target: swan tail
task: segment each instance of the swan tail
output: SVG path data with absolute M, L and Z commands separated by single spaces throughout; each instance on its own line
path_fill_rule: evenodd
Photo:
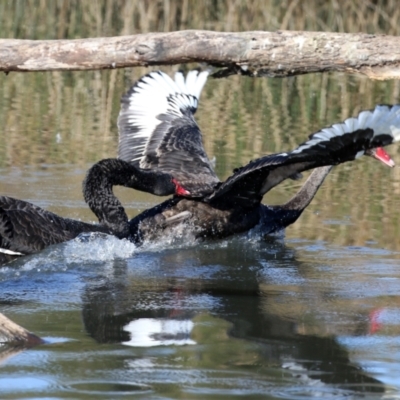
M 14 251 L 9 248 L 13 239 L 14 234 L 13 229 L 13 225 L 11 220 L 8 215 L 7 211 L 0 207 L 0 253 L 5 255 L 18 256 L 25 255 L 18 251 Z
M 12 240 L 13 236 L 13 225 L 6 210 L 5 209 L 0 207 L 0 239 L 8 241 Z
M 0 253 L 8 255 L 19 256 L 21 256 L 25 254 L 20 252 L 10 250 L 8 249 L 0 248 Z

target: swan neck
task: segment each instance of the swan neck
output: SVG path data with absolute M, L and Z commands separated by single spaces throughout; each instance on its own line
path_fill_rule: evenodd
M 89 170 L 83 183 L 83 192 L 85 201 L 101 223 L 109 227 L 117 236 L 122 237 L 128 236 L 129 232 L 128 218 L 123 206 L 113 192 L 113 185 L 123 185 L 128 181 L 132 174 L 132 167 L 130 164 L 118 159 L 106 159 L 100 161 L 92 166 Z
M 334 166 L 323 166 L 315 169 L 310 175 L 307 180 L 298 192 L 285 204 L 281 206 L 282 209 L 289 210 L 303 211 L 310 203 L 314 197 L 316 193 L 333 167 Z

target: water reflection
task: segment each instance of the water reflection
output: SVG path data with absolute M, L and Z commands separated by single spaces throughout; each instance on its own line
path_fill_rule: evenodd
M 81 243 L 62 245 L 0 269 L 0 310 L 40 335 L 53 339 L 48 344 L 4 359 L 0 376 L 0 398 L 110 398 L 135 396 L 145 398 L 296 398 L 381 398 L 384 391 L 387 398 L 398 397 L 400 308 L 398 260 L 399 242 L 400 213 L 398 205 L 400 168 L 388 172 L 365 159 L 335 170 L 299 221 L 288 230 L 285 242 L 252 242 L 247 238 L 191 248 L 157 249 L 140 252 L 111 242 L 101 248 Z M 67 217 L 94 221 L 81 196 L 81 182 L 89 164 L 116 154 L 117 140 L 116 122 L 120 96 L 147 68 L 105 71 L 0 75 L 0 193 L 25 199 Z M 90 37 L 188 29 L 207 29 L 229 31 L 269 29 L 322 30 L 399 35 L 398 1 L 356 2 L 324 2 L 206 1 L 200 2 L 152 1 L 40 2 L 29 0 L 0 2 L 1 37 L 39 39 Z M 208 82 L 196 117 L 204 133 L 207 154 L 216 156 L 218 177 L 225 178 L 233 168 L 261 155 L 292 149 L 311 132 L 381 103 L 389 104 L 399 102 L 400 81 L 375 82 L 359 77 L 325 73 L 282 80 L 235 77 Z M 132 341 L 132 324 L 146 320 L 151 329 L 140 331 L 154 339 L 192 340 L 184 346 L 167 345 L 144 347 L 121 345 Z M 131 217 L 158 201 L 142 194 L 118 191 Z M 280 205 L 297 189 L 291 181 L 271 193 L 267 202 Z M 388 150 L 399 165 L 399 152 L 396 147 Z M 160 338 L 164 323 L 169 334 Z
M 119 256 L 118 241 L 99 239 L 91 244 L 78 240 L 56 246 L 1 269 L 0 302 L 5 313 L 16 310 L 24 324 L 42 336 L 51 337 L 47 344 L 7 359 L 2 370 L 7 382 L 20 383 L 10 386 L 9 394 L 34 391 L 29 385 L 24 392 L 19 374 L 31 373 L 32 379 L 54 383 L 43 388 L 48 394 L 58 395 L 60 390 L 78 394 L 113 396 L 119 391 L 187 397 L 194 392 L 203 399 L 217 394 L 228 396 L 262 396 L 266 393 L 285 398 L 318 396 L 323 398 L 351 396 L 359 393 L 368 397 L 393 392 L 389 385 L 396 387 L 397 356 L 396 347 L 400 317 L 399 308 L 397 254 L 386 250 L 367 248 L 339 247 L 322 242 L 276 238 L 263 239 L 246 235 L 235 239 L 175 248 L 130 249 L 131 253 Z M 95 254 L 107 249 L 109 258 L 96 259 Z
M 189 319 L 182 320 L 174 319 L 150 318 L 139 318 L 139 319 L 132 321 L 122 328 L 130 334 L 130 340 L 122 343 L 125 345 L 136 347 L 143 347 L 179 345 L 193 345 L 197 343 L 190 338 L 190 336 L 194 327 L 194 323 Z
M 316 286 L 312 295 L 308 293 L 307 265 L 298 260 L 297 252 L 279 240 L 251 244 L 238 240 L 219 245 L 204 246 L 178 251 L 165 251 L 161 254 L 140 254 L 131 260 L 115 262 L 113 276 L 99 282 L 87 282 L 83 296 L 83 318 L 86 330 L 98 343 L 121 343 L 136 347 L 167 346 L 171 344 L 187 344 L 190 348 L 165 350 L 172 357 L 161 357 L 162 349 L 154 353 L 135 350 L 126 361 L 133 374 L 147 384 L 162 384 L 163 375 L 159 370 L 166 367 L 182 370 L 200 370 L 208 377 L 212 370 L 249 369 L 260 379 L 271 379 L 266 370 L 273 368 L 297 381 L 300 388 L 310 394 L 322 389 L 311 389 L 314 384 L 329 384 L 338 389 L 373 393 L 385 391 L 382 383 L 353 363 L 346 347 L 339 343 L 336 336 L 343 333 L 340 322 L 336 333 L 334 312 L 324 312 L 334 327 L 324 334 L 326 320 L 320 320 L 314 302 L 318 301 L 324 309 L 325 303 L 319 296 L 326 298 L 337 295 L 334 287 L 327 289 Z M 347 322 L 347 335 L 369 335 L 369 311 L 357 312 L 347 310 L 354 320 Z M 307 305 L 319 324 L 319 331 L 308 332 L 308 327 L 313 328 L 313 322 L 309 323 L 302 307 L 295 304 L 303 302 L 302 295 L 308 298 Z M 197 377 L 194 381 L 196 385 L 207 386 L 207 380 Z M 269 269 L 273 270 L 274 279 L 268 279 Z M 230 376 L 228 381 L 222 384 L 231 387 Z M 177 384 L 181 376 L 177 373 L 176 381 L 170 377 Z

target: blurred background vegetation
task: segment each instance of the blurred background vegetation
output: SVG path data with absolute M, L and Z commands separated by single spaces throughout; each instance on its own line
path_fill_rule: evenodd
M 97 0 L 90 1 L 70 0 L 51 1 L 43 0 L 10 0 L 1 2 L 0 6 L 1 36 L 11 38 L 48 39 L 69 39 L 102 36 L 125 35 L 148 32 L 193 29 L 205 29 L 223 31 L 264 30 L 276 30 L 280 29 L 321 31 L 383 33 L 397 36 L 400 13 L 398 0 L 315 0 L 311 1 L 293 0 L 253 0 L 249 1 L 235 0 Z
M 396 0 L 318 0 L 312 1 L 290 0 L 255 0 L 251 1 L 229 0 L 145 0 L 141 1 L 115 0 L 82 1 L 74 0 L 2 0 L 0 4 L 0 37 L 26 39 L 65 39 L 125 35 L 150 32 L 189 29 L 202 29 L 222 31 L 275 30 L 281 29 L 400 35 L 400 6 Z M 217 156 L 217 173 L 223 179 L 234 168 L 264 154 L 292 149 L 314 131 L 357 114 L 360 110 L 372 108 L 378 103 L 395 103 L 399 101 L 399 81 L 373 81 L 360 76 L 329 73 L 307 75 L 291 78 L 250 78 L 237 76 L 219 80 L 209 80 L 203 92 L 197 118 L 203 132 L 206 149 L 210 157 Z M 116 125 L 120 97 L 135 80 L 151 69 L 137 68 L 107 71 L 18 73 L 2 74 L 0 78 L 0 167 L 5 175 L 11 168 L 40 168 L 44 166 L 66 164 L 78 166 L 84 170 L 92 163 L 102 158 L 115 156 L 118 138 Z M 314 238 L 335 238 L 340 243 L 357 244 L 373 239 L 383 236 L 388 239 L 393 247 L 397 247 L 396 237 L 399 233 L 399 216 L 396 197 L 400 194 L 400 174 L 397 169 L 390 172 L 368 158 L 336 169 L 315 200 L 314 205 L 290 231 L 290 235 Z M 353 237 L 352 226 L 333 223 L 318 231 L 310 228 L 320 220 L 316 209 L 326 210 L 327 215 L 356 219 L 363 228 L 358 237 Z M 283 202 L 301 183 L 287 182 L 270 196 L 270 202 Z M 395 160 L 400 163 L 397 147 L 393 146 L 389 151 Z M 81 198 L 79 181 L 72 191 L 77 198 Z M 168 73 L 182 66 L 162 67 Z M 7 186 L 0 183 L 1 192 L 7 195 Z M 14 194 L 24 198 L 23 191 Z M 183 68 L 198 67 L 192 64 Z

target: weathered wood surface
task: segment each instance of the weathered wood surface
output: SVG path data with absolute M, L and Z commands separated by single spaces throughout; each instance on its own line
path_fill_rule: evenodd
M 0 344 L 8 344 L 19 345 L 29 347 L 37 345 L 43 343 L 42 339 L 26 330 L 26 329 L 18 325 L 2 314 L 0 312 Z
M 372 79 L 400 79 L 400 36 L 293 31 L 283 31 L 271 32 L 261 31 L 234 33 L 189 30 L 166 33 L 152 33 L 127 36 L 70 40 L 26 40 L 0 39 L 0 70 L 6 72 L 17 71 L 86 70 L 119 68 L 140 66 L 180 64 L 194 62 L 203 62 L 226 69 L 221 74 L 241 73 L 261 76 L 265 75 L 282 77 L 315 72 L 335 71 L 365 74 Z

